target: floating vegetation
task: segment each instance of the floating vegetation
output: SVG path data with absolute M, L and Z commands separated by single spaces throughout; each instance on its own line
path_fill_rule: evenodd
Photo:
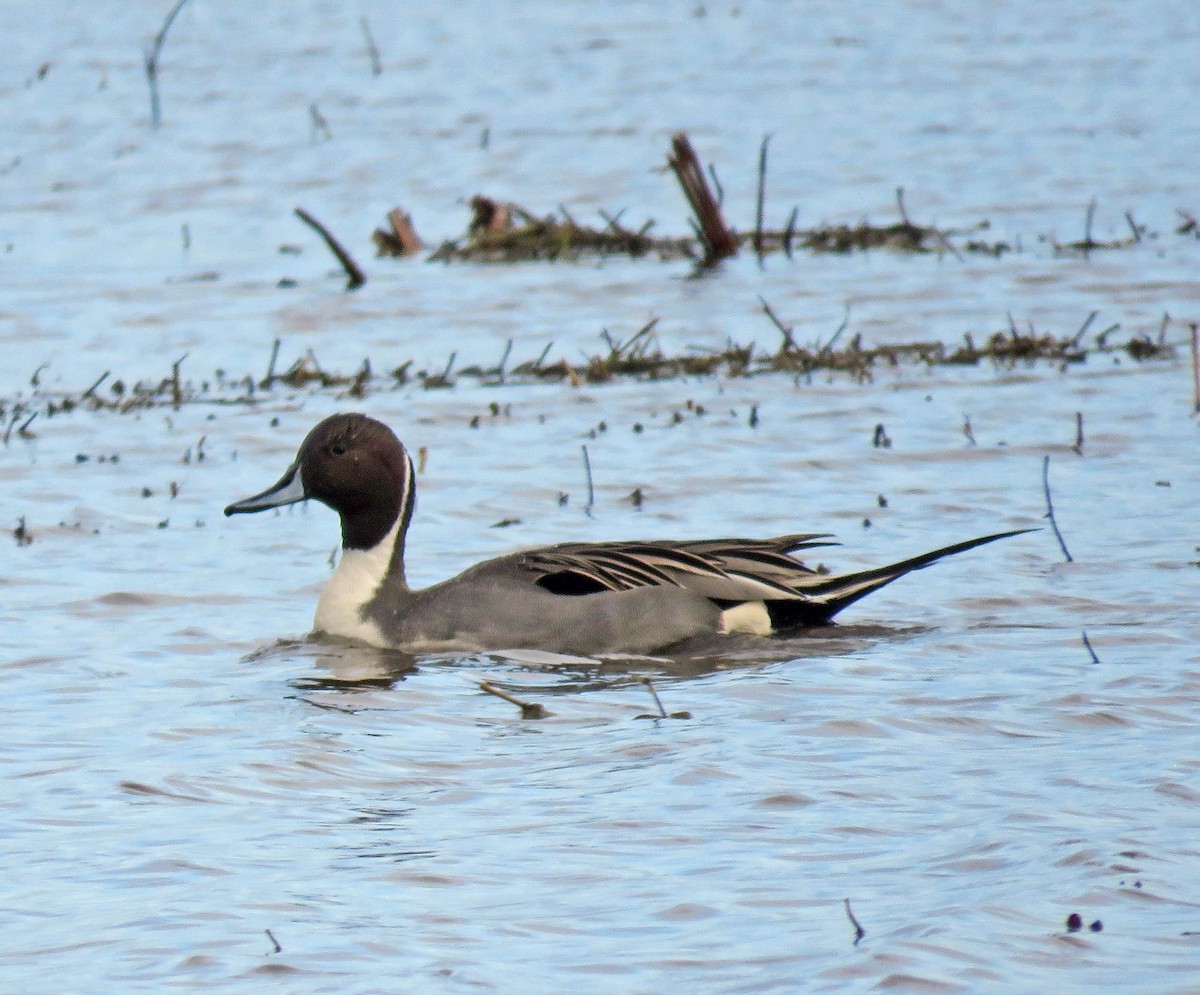
M 839 254 L 882 249 L 901 253 L 1000 256 L 1021 250 L 1021 245 L 987 237 L 992 225 L 986 218 L 964 228 L 946 228 L 914 222 L 907 211 L 904 188 L 896 188 L 897 220 L 880 223 L 864 219 L 855 224 L 822 223 L 806 229 L 798 226 L 799 207 L 793 207 L 782 229 L 765 226 L 768 140 L 763 141 L 759 155 L 756 206 L 752 229 L 742 231 L 730 225 L 723 214 L 724 193 L 713 166 L 703 167 L 686 134 L 674 135 L 666 164 L 679 183 L 691 212 L 692 235 L 666 236 L 653 234 L 654 219 L 632 226 L 621 221 L 626 212 L 598 212 L 600 224 L 581 222 L 561 203 L 551 214 L 540 214 L 521 205 L 478 194 L 469 199 L 472 215 L 463 236 L 443 242 L 427 256 L 428 260 L 450 263 L 507 263 L 531 261 L 576 261 L 610 256 L 653 257 L 665 261 L 686 259 L 705 269 L 746 249 L 760 257 L 781 252 L 790 259 L 798 251 Z M 1097 206 L 1094 200 L 1086 206 L 1082 239 L 1064 242 L 1049 234 L 1036 240 L 1049 245 L 1056 256 L 1089 256 L 1092 252 L 1128 248 L 1159 237 L 1127 211 L 1123 215 L 1130 232 L 1128 237 L 1100 241 L 1092 234 Z M 422 243 L 408 214 L 398 207 L 388 214 L 389 228 L 378 229 L 371 235 L 381 256 L 416 256 Z M 1200 233 L 1193 215 L 1180 209 L 1176 233 L 1194 238 Z M 330 243 L 336 256 L 356 283 L 344 256 Z
M 516 203 L 501 203 L 478 194 L 471 201 L 475 214 L 463 237 L 442 243 L 429 257 L 429 261 L 499 263 L 529 261 L 567 261 L 619 255 L 635 258 L 652 256 L 662 261 L 686 259 L 708 266 L 747 247 L 762 255 L 782 252 L 790 259 L 796 251 L 842 254 L 879 249 L 911 253 L 978 253 L 996 257 L 1013 250 L 1007 242 L 989 242 L 977 236 L 991 227 L 986 220 L 967 230 L 945 229 L 915 224 L 905 216 L 895 223 L 877 224 L 864 220 L 855 225 L 823 224 L 807 230 L 795 227 L 795 211 L 785 229 L 742 232 L 720 226 L 715 234 L 698 225 L 699 236 L 663 237 L 649 234 L 656 223 L 650 219 L 634 230 L 621 224 L 624 209 L 614 215 L 601 211 L 602 228 L 580 223 L 560 204 L 557 215 L 538 216 Z M 705 226 L 715 226 L 717 216 L 704 207 Z M 972 236 L 959 248 L 950 240 Z M 898 201 L 903 204 L 903 190 L 897 190 Z
M 430 255 L 430 261 L 459 262 L 512 262 L 533 260 L 572 261 L 585 257 L 622 255 L 636 258 L 652 254 L 663 260 L 699 258 L 695 239 L 654 237 L 648 233 L 655 223 L 649 220 L 634 231 L 621 225 L 622 212 L 613 216 L 601 211 L 604 227 L 593 227 L 579 223 L 563 206 L 558 207 L 559 215 L 539 217 L 519 205 L 499 202 L 477 194 L 470 202 L 474 213 L 466 234 L 461 239 L 445 242 Z
M 1142 331 L 1119 340 L 1120 325 L 1115 323 L 1087 338 L 1098 313 L 1093 311 L 1075 334 L 1059 336 L 1032 328 L 1021 330 L 1010 317 L 1008 328 L 992 333 L 977 343 L 971 333 L 954 343 L 935 341 L 866 345 L 858 333 L 838 349 L 846 322 L 823 344 L 802 345 L 764 300 L 763 309 L 783 338 L 775 350 L 729 340 L 720 348 L 690 349 L 679 355 L 665 352 L 656 338 L 657 317 L 623 341 L 602 330 L 604 348 L 578 362 L 552 357 L 554 342 L 548 343 L 536 357 L 509 366 L 513 345 L 509 340 L 496 366 L 456 366 L 457 354 L 452 352 L 441 370 L 415 369 L 413 360 L 376 365 L 366 358 L 352 373 L 325 370 L 311 349 L 278 372 L 281 340 L 274 341 L 265 375 L 245 374 L 234 378 L 222 369 L 199 381 L 182 376 L 186 354 L 172 364 L 170 373 L 160 379 L 130 383 L 106 370 L 79 393 L 44 386 L 44 363 L 30 376 L 30 392 L 0 399 L 0 440 L 6 446 L 12 438 L 34 438 L 34 420 L 83 411 L 104 411 L 120 414 L 195 404 L 249 406 L 278 402 L 289 391 L 328 392 L 358 400 L 373 393 L 404 389 L 451 389 L 461 380 L 483 385 L 566 382 L 573 386 L 623 380 L 661 381 L 685 377 L 719 376 L 729 378 L 781 374 L 804 377 L 819 373 L 843 374 L 861 383 L 872 380 L 875 369 L 915 365 L 930 367 L 991 365 L 999 370 L 1047 363 L 1064 369 L 1098 356 L 1142 362 L 1175 357 L 1176 346 L 1166 339 L 1170 318 L 1165 314 L 1155 335 Z

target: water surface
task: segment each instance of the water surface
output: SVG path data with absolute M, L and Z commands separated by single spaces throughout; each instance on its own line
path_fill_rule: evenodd
M 842 321 L 868 343 L 985 337 L 1009 324 L 1070 335 L 1099 310 L 1085 340 L 1158 334 L 1164 312 L 1177 358 L 1144 363 L 1096 351 L 1082 367 L 881 368 L 864 384 L 840 375 L 484 387 L 464 378 L 452 390 L 269 391 L 255 403 L 41 416 L 0 450 L 0 490 L 11 530 L 22 515 L 34 542 L 10 545 L 0 565 L 0 643 L 6 734 L 0 746 L 0 975 L 6 988 L 113 989 L 464 990 L 1194 990 L 1200 983 L 1197 769 L 1196 438 L 1186 323 L 1197 318 L 1196 248 L 1175 211 L 1200 208 L 1194 174 L 1197 11 L 1179 2 L 1086 5 L 826 4 L 385 5 L 261 4 L 250 14 L 193 0 L 174 25 L 162 57 L 163 128 L 151 132 L 140 54 L 166 13 L 159 4 L 68 4 L 53 21 L 15 4 L 0 9 L 10 55 L 0 76 L 9 159 L 0 162 L 3 400 L 167 377 L 176 361 L 191 382 L 264 373 L 276 337 L 285 363 L 311 351 L 329 369 L 458 366 L 548 355 L 576 363 L 656 316 L 663 350 L 780 344 L 760 294 L 809 342 L 826 341 Z M 851 609 L 838 628 L 791 642 L 727 641 L 680 659 L 579 661 L 524 654 L 422 659 L 303 640 L 337 541 L 334 515 L 319 506 L 225 521 L 222 506 L 274 482 L 315 420 L 348 407 L 370 411 L 428 454 L 410 546 L 410 579 L 425 584 L 515 546 L 574 539 L 834 531 L 845 544 L 819 556 L 835 568 L 871 565 L 984 532 L 1044 524 L 1043 457 L 1071 563 L 1046 529 L 916 573 Z M 475 191 L 577 214 L 624 208 L 664 234 L 687 231 L 681 195 L 659 168 L 679 127 L 718 168 L 735 224 L 750 225 L 759 141 L 770 132 L 769 221 L 892 221 L 898 185 L 915 220 L 962 228 L 985 218 L 1020 250 L 997 259 L 885 254 L 736 261 L 700 280 L 682 262 L 452 267 L 371 259 L 368 232 L 401 203 L 430 242 L 459 234 Z M 290 215 L 299 203 L 334 227 L 369 270 L 370 282 L 350 296 L 322 246 Z M 1126 210 L 1151 230 L 1139 245 L 1080 258 L 1052 245 L 1082 237 L 1086 204 L 1096 199 L 1095 237 L 1127 238 Z M 483 678 L 550 709 L 538 722 L 477 688 Z M 371 76 L 358 15 L 368 16 L 385 72 Z M 643 673 L 680 719 L 657 719 Z M 313 140 L 309 105 L 318 105 L 333 138 Z M 580 446 L 586 443 L 595 481 L 590 515 Z M 844 899 L 867 934 L 856 946 Z

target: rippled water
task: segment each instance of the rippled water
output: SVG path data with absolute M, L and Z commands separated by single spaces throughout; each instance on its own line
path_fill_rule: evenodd
M 360 399 L 278 388 L 255 404 L 40 417 L 0 450 L 0 490 L 10 530 L 23 515 L 33 543 L 10 542 L 0 568 L 0 648 L 6 733 L 0 741 L 0 986 L 13 990 L 183 989 L 609 991 L 714 990 L 1197 990 L 1200 986 L 1200 786 L 1195 423 L 1185 325 L 1198 316 L 1197 243 L 1174 228 L 1200 201 L 1195 179 L 1198 10 L 1191 4 L 591 4 L 258 4 L 253 11 L 192 0 L 173 27 L 162 56 L 163 129 L 151 132 L 140 53 L 166 14 L 163 4 L 64 4 L 54 20 L 15 3 L 0 8 L 9 57 L 0 73 L 7 157 L 0 165 L 2 399 L 168 376 L 264 375 L 274 339 L 287 363 L 311 349 L 328 369 L 494 363 L 513 339 L 512 359 L 578 359 L 655 318 L 664 350 L 780 341 L 759 307 L 761 293 L 806 342 L 826 341 L 843 320 L 868 343 L 985 336 L 1014 322 L 1057 334 L 1121 324 L 1112 341 L 1165 329 L 1179 356 L 1141 364 L 1110 352 L 1074 368 L 879 369 L 868 384 L 834 376 L 483 387 L 378 391 Z M 799 640 L 717 642 L 684 659 L 586 661 L 527 654 L 419 659 L 303 640 L 336 540 L 336 520 L 320 506 L 227 522 L 222 505 L 273 482 L 312 422 L 347 407 L 369 410 L 427 453 L 409 575 L 424 584 L 515 546 L 562 540 L 833 530 L 846 545 L 820 557 L 832 566 L 866 566 L 988 531 L 1044 524 L 1043 456 L 1071 563 L 1048 530 L 979 550 L 910 577 L 848 610 L 844 625 Z M 659 169 L 671 131 L 683 127 L 720 172 L 730 216 L 750 226 L 759 141 L 772 132 L 768 222 L 893 220 L 898 185 L 915 220 L 965 228 L 984 218 L 1021 250 L 1001 259 L 870 255 L 736 261 L 704 279 L 653 261 L 478 268 L 370 260 L 368 232 L 400 203 L 430 242 L 459 234 L 475 191 L 576 214 L 624 208 L 663 234 L 687 231 L 681 195 Z M 290 213 L 300 203 L 334 227 L 372 277 L 349 296 L 324 250 Z M 1093 197 L 1097 239 L 1127 238 L 1126 210 L 1155 237 L 1086 259 L 1054 253 L 1051 242 L 1078 239 Z M 537 722 L 477 688 L 483 679 L 551 711 Z M 385 69 L 372 78 L 358 15 L 368 16 Z M 582 444 L 594 470 L 595 506 L 587 515 Z M 642 674 L 681 718 L 659 719 Z M 333 135 L 313 140 L 313 103 Z

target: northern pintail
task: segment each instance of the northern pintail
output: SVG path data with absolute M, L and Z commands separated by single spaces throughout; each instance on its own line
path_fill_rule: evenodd
M 224 508 L 225 515 L 257 512 L 314 498 L 340 514 L 343 555 L 319 598 L 314 627 L 317 632 L 410 651 L 479 651 L 524 648 L 584 655 L 652 652 L 703 634 L 746 632 L 763 636 L 827 623 L 843 608 L 900 577 L 950 555 L 1030 530 L 1007 531 L 953 544 L 883 567 L 835 576 L 812 569 L 787 554 L 829 544 L 827 534 L 791 534 L 772 538 L 568 543 L 520 551 L 480 563 L 453 578 L 420 591 L 411 589 L 405 580 L 405 540 L 416 500 L 413 463 L 401 442 L 385 424 L 361 414 L 339 414 L 324 419 L 309 432 L 291 466 L 272 488 Z

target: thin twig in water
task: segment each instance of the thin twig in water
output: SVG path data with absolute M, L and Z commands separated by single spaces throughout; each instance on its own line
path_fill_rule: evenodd
M 261 384 L 262 388 L 269 388 L 273 383 L 275 376 L 275 368 L 281 346 L 281 339 L 275 338 L 267 370 L 266 375 Z
M 513 347 L 514 340 L 510 337 L 507 341 L 505 348 L 498 365 L 494 371 L 498 379 L 503 383 L 505 375 L 505 368 Z
M 479 682 L 480 689 L 519 707 L 522 719 L 540 719 L 551 715 L 540 703 L 525 702 L 487 682 Z
M 1125 218 L 1130 228 L 1135 244 L 1140 243 L 1142 239 L 1143 227 L 1137 224 L 1130 211 L 1125 210 Z
M 1093 663 L 1097 664 L 1101 663 L 1091 644 L 1086 631 L 1082 631 L 1081 634 L 1082 641 L 1090 656 Z
M 354 290 L 366 283 L 366 276 L 358 265 L 344 248 L 323 224 L 302 208 L 296 207 L 295 212 L 296 216 L 306 223 L 320 235 L 342 266 L 348 276 L 347 290 Z
M 845 306 L 845 313 L 842 321 L 831 337 L 829 341 L 818 349 L 818 353 L 828 353 L 848 327 L 850 316 L 850 306 L 847 302 Z
M 796 347 L 792 334 L 793 330 L 790 326 L 785 326 L 765 299 L 759 294 L 760 303 L 764 312 L 783 336 L 784 340 L 781 348 L 784 353 L 795 351 Z
M 372 68 L 372 74 L 377 77 L 382 74 L 381 56 L 372 33 L 367 17 L 365 15 L 360 17 L 360 24 L 367 46 Z
M 653 684 L 649 677 L 641 677 L 640 681 L 647 687 L 655 702 L 658 712 L 657 716 L 649 713 L 637 715 L 635 719 L 692 719 L 692 714 L 688 711 L 666 712 L 661 700 Z
M 91 397 L 100 386 L 110 375 L 110 371 L 105 371 L 81 396 L 81 400 Z
M 661 718 L 667 718 L 667 714 L 659 696 L 650 678 L 645 676 L 642 680 L 653 698 L 658 709 Z
M 852 945 L 857 946 L 866 934 L 864 929 L 854 914 L 851 907 L 850 901 L 847 897 L 844 901 L 845 912 L 848 918 L 855 930 L 855 938 Z
M 792 258 L 792 242 L 795 232 L 798 215 L 799 206 L 794 206 L 790 215 L 782 236 L 782 245 L 784 253 L 789 260 Z
M 589 514 L 594 504 L 594 493 L 592 472 L 588 450 L 586 445 L 581 446 L 583 458 L 586 480 L 588 497 L 585 509 Z
M 1098 310 L 1093 310 L 1084 321 L 1076 335 L 1071 342 L 1071 346 L 1077 346 L 1087 331 L 1098 316 Z
M 537 359 L 533 364 L 533 369 L 535 372 L 542 369 L 544 361 L 549 353 L 555 342 L 552 339 L 545 347 Z
M 266 935 L 273 945 L 273 949 L 272 953 L 278 953 L 282 952 L 282 948 L 270 929 L 265 930 Z
M 310 104 L 309 108 L 311 125 L 311 139 L 314 144 L 317 142 L 319 136 L 323 136 L 323 141 L 328 141 L 332 140 L 332 133 L 327 120 L 320 111 L 315 102 Z
M 1157 340 L 1157 344 L 1161 347 L 1166 346 L 1166 340 L 1167 330 L 1171 320 L 1169 313 L 1164 311 L 1160 326 Z
M 180 368 L 183 362 L 187 359 L 189 354 L 185 353 L 176 362 L 172 364 L 172 391 L 173 407 L 177 412 L 182 405 L 183 399 L 182 387 L 180 377 Z
M 152 128 L 157 129 L 161 122 L 161 110 L 158 86 L 158 62 L 168 31 L 187 0 L 178 0 L 168 14 L 150 49 L 144 53 L 144 66 L 150 91 Z
M 1200 324 L 1193 322 L 1190 326 L 1192 359 L 1194 386 L 1194 413 L 1200 413 Z
M 1084 440 L 1083 417 L 1082 412 L 1076 412 L 1076 438 L 1073 449 L 1077 454 L 1082 456 L 1083 452 Z
M 1045 455 L 1043 463 L 1043 485 L 1047 508 L 1047 513 L 1045 517 L 1049 520 L 1054 534 L 1067 562 L 1073 562 L 1073 558 L 1066 545 L 1055 518 L 1048 477 L 1050 460 L 1050 455 Z

